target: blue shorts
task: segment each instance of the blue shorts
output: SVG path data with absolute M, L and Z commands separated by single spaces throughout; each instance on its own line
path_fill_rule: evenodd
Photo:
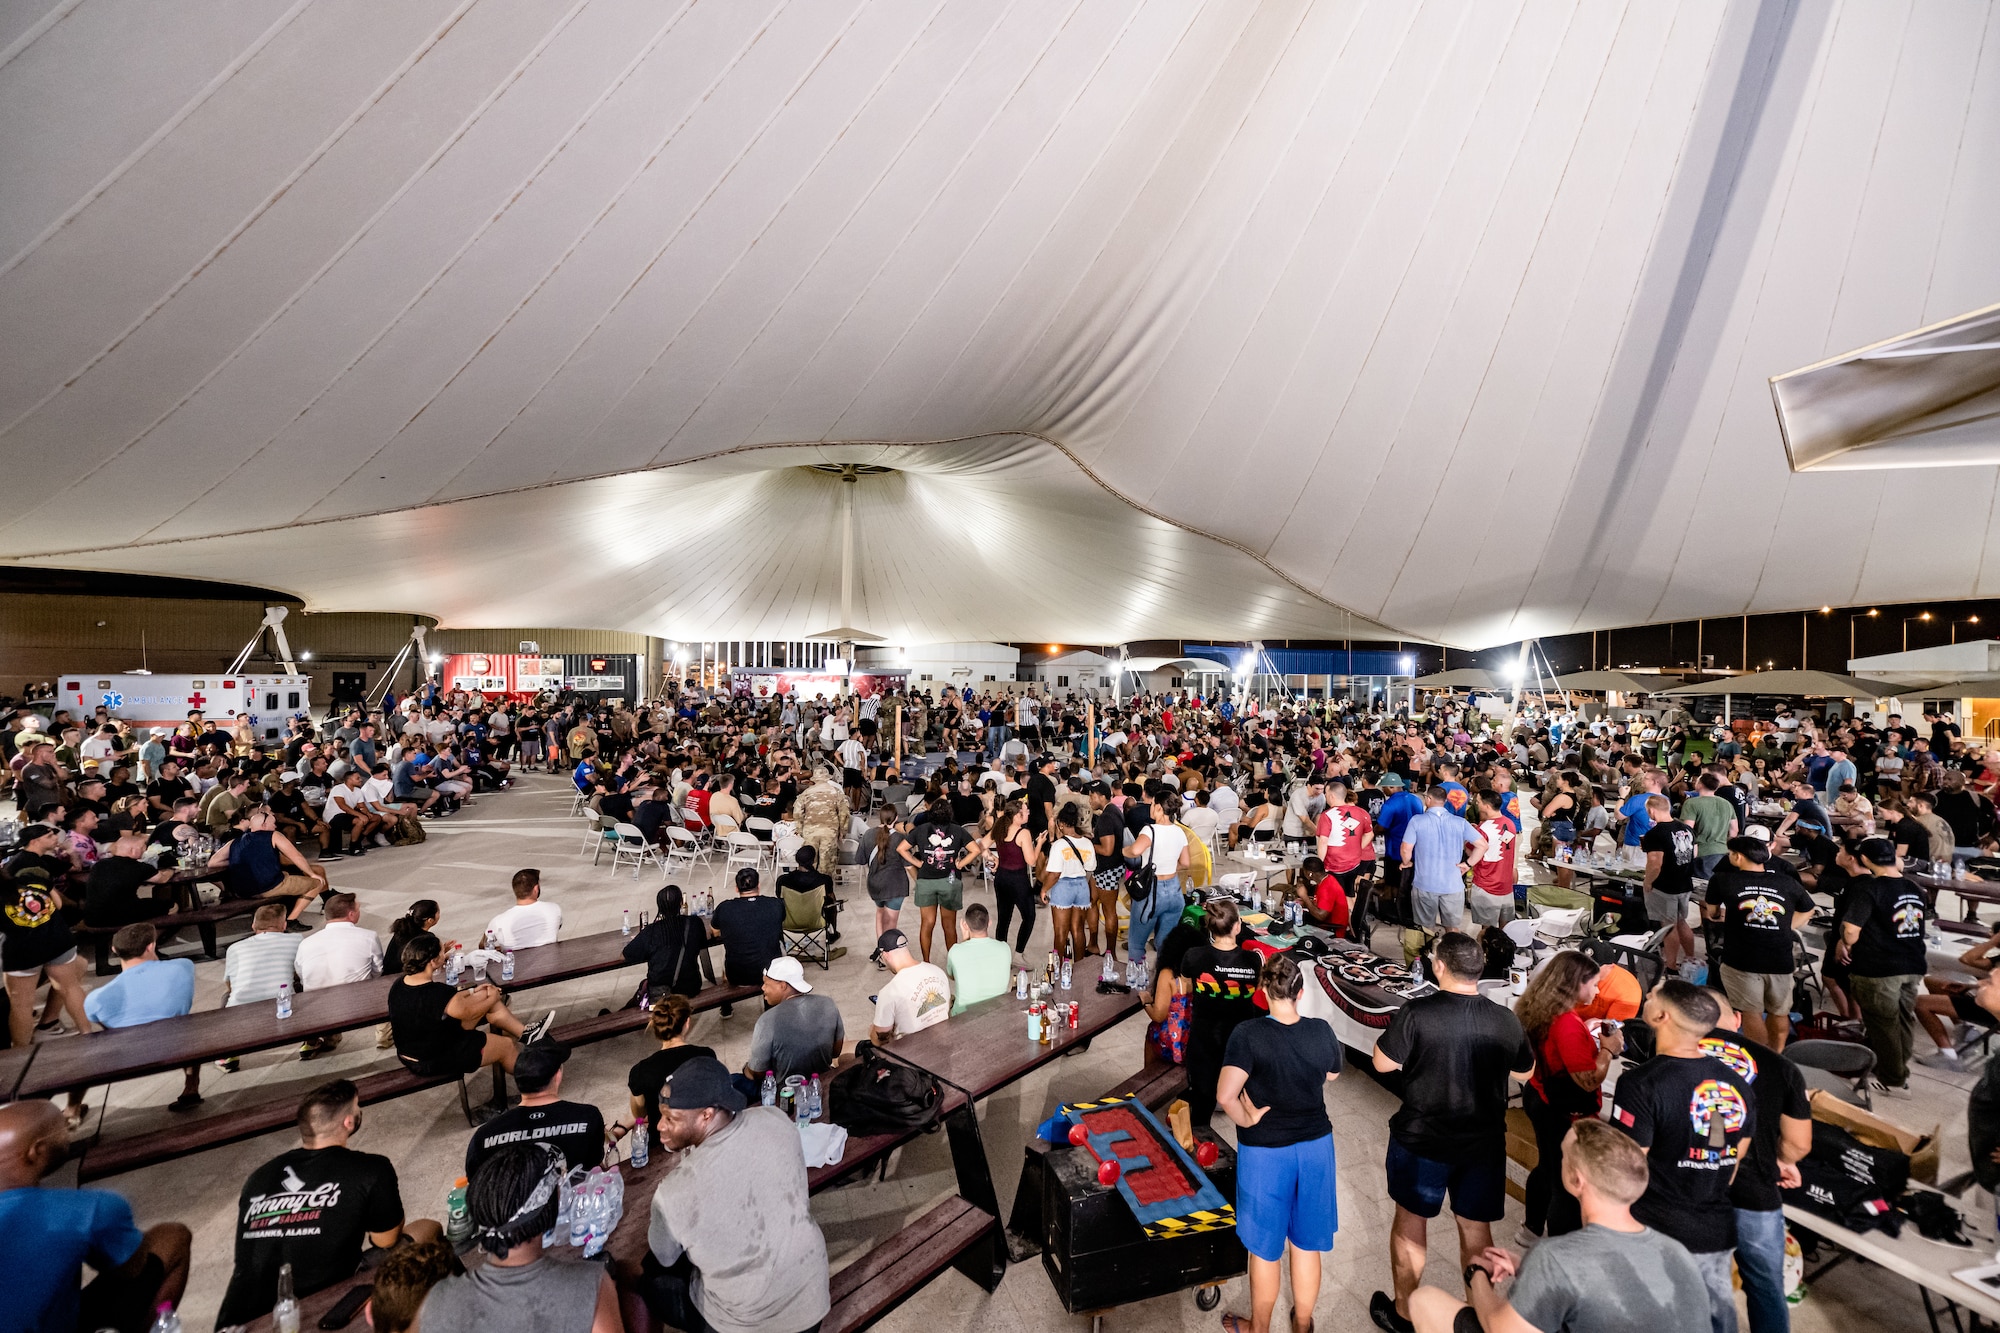
M 1236 1229 L 1248 1252 L 1273 1263 L 1283 1259 L 1287 1240 L 1298 1250 L 1317 1252 L 1332 1250 L 1337 1229 L 1336 1164 L 1332 1134 L 1282 1147 L 1239 1146 L 1237 1160 Z
M 1446 1163 L 1423 1158 L 1404 1148 L 1392 1135 L 1385 1160 L 1388 1194 L 1399 1207 L 1426 1219 L 1438 1216 L 1449 1193 L 1452 1211 L 1457 1217 L 1470 1221 L 1492 1223 L 1504 1217 L 1506 1172 L 1504 1157 L 1468 1163 Z
M 1049 902 L 1053 907 L 1070 909 L 1087 908 L 1090 904 L 1090 880 L 1080 877 L 1060 878 L 1050 890 Z

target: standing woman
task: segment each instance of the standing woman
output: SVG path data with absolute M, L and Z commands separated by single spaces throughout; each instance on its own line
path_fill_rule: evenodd
M 1058 955 L 1080 957 L 1090 954 L 1086 917 L 1091 903 L 1091 875 L 1097 864 L 1094 852 L 1079 830 L 1077 808 L 1069 802 L 1057 810 L 1052 840 L 1047 844 L 1042 880 L 1042 901 L 1052 906 L 1053 945 Z M 1020 952 L 1024 952 L 1029 928 L 1024 924 Z
M 1016 954 L 1024 953 L 1034 925 L 1037 899 L 1030 869 L 1039 860 L 1039 840 L 1028 830 L 1023 802 L 1009 800 L 995 817 L 989 843 L 998 858 L 993 880 L 998 909 L 998 920 L 995 938 L 1004 941 L 1008 938 L 1010 922 L 1016 910 L 1021 914 L 1021 922 L 1014 950 Z
M 1537 817 L 1558 849 L 1573 845 L 1577 835 L 1576 818 L 1581 811 L 1564 773 L 1554 772 L 1549 787 L 1537 810 Z M 1566 890 L 1572 886 L 1573 871 L 1565 865 L 1558 864 L 1555 868 L 1555 885 Z
M 1187 1090 L 1191 1124 L 1198 1129 L 1208 1126 L 1218 1103 L 1217 1087 L 1230 1037 L 1241 1023 L 1259 1016 L 1254 1000 L 1260 971 L 1260 956 L 1239 944 L 1240 920 L 1236 902 L 1224 896 L 1208 903 L 1206 914 L 1207 941 L 1187 950 L 1174 972 L 1191 983 L 1192 1009 L 1186 1044 Z
M 878 936 L 895 927 L 901 910 L 911 890 L 911 868 L 898 850 L 906 840 L 911 826 L 908 814 L 889 804 L 885 804 L 877 811 L 877 824 L 867 861 L 867 889 L 876 911 L 875 932 Z
M 1595 1000 L 1600 969 L 1596 961 L 1580 951 L 1566 950 L 1555 955 L 1532 980 L 1516 1006 L 1516 1015 L 1534 1050 L 1535 1070 L 1523 1091 L 1523 1107 L 1534 1129 L 1540 1160 L 1526 1181 L 1523 1231 L 1535 1237 L 1566 1234 L 1582 1227 L 1579 1201 L 1561 1186 L 1564 1139 L 1573 1121 L 1598 1115 L 1600 1090 L 1613 1057 L 1623 1048 L 1622 1030 L 1615 1024 L 1605 1024 L 1602 1038 L 1594 1037 L 1577 1010 Z
M 1323 1090 L 1342 1070 L 1341 1046 L 1325 1020 L 1300 1017 L 1297 1007 L 1303 975 L 1289 952 L 1264 961 L 1259 979 L 1270 1008 L 1270 1015 L 1240 1023 L 1228 1042 L 1218 1092 L 1218 1103 L 1238 1128 L 1236 1227 L 1249 1254 L 1250 1316 L 1224 1315 L 1224 1333 L 1268 1333 L 1280 1289 L 1280 1269 L 1289 1242 L 1294 1333 L 1310 1333 L 1321 1276 L 1321 1253 L 1332 1249 L 1337 1226 L 1335 1150 Z

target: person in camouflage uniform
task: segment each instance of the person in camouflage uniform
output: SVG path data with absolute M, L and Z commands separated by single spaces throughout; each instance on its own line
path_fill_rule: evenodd
M 817 851 L 819 865 L 824 873 L 835 876 L 837 885 L 840 843 L 848 834 L 850 822 L 850 806 L 846 794 L 825 764 L 813 769 L 813 783 L 796 798 L 794 813 L 799 836 Z

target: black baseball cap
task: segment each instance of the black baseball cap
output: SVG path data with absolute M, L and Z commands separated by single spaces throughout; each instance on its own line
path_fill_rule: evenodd
M 1871 865 L 1888 867 L 1896 864 L 1897 857 L 1894 844 L 1885 838 L 1871 837 L 1862 840 L 1855 846 L 1853 855 Z
M 907 937 L 900 929 L 892 928 L 881 933 L 877 943 L 877 950 L 882 953 L 886 953 L 907 948 Z
M 544 1039 L 527 1045 L 518 1053 L 513 1073 L 516 1084 L 521 1092 L 531 1094 L 543 1091 L 554 1079 L 571 1053 L 570 1047 L 558 1041 Z
M 743 1111 L 748 1100 L 733 1084 L 729 1071 L 719 1060 L 708 1056 L 698 1056 L 685 1061 L 666 1081 L 661 1092 L 660 1101 L 667 1109 L 689 1111 L 714 1107 L 733 1113 Z

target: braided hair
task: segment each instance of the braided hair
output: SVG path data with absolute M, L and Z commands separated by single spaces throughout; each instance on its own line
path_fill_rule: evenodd
M 479 1165 L 468 1187 L 467 1202 L 479 1246 L 495 1258 L 505 1257 L 515 1247 L 550 1230 L 558 1216 L 565 1163 L 559 1151 L 545 1142 L 507 1144 Z

